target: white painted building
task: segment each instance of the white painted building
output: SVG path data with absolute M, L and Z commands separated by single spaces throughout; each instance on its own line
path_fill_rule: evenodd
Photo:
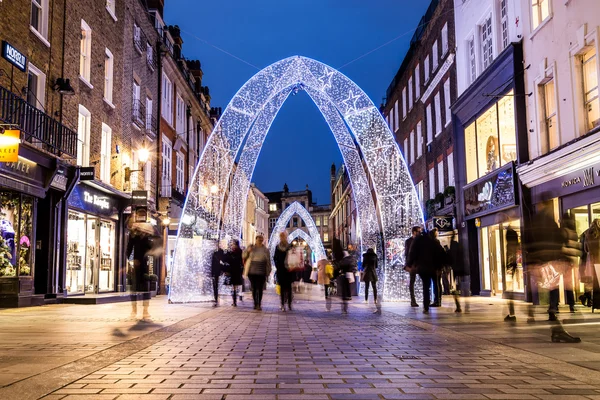
M 242 231 L 242 246 L 246 246 L 253 244 L 257 235 L 261 235 L 265 238 L 265 243 L 268 243 L 268 222 L 269 218 L 268 205 L 268 198 L 252 183 L 248 191 L 245 215 L 244 217 Z
M 523 21 L 520 3 L 525 3 L 532 0 L 454 0 L 456 51 L 458 90 L 459 97 L 511 42 L 521 41 Z

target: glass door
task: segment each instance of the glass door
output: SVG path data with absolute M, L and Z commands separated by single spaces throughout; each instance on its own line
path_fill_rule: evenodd
M 98 290 L 99 292 L 114 291 L 115 277 L 114 249 L 115 237 L 115 223 L 110 221 L 102 220 L 99 223 L 99 253 Z
M 70 211 L 68 215 L 67 236 L 67 264 L 66 289 L 68 293 L 83 293 L 85 290 L 85 277 L 86 255 L 86 215 L 81 213 Z
M 98 255 L 97 226 L 98 222 L 97 218 L 87 216 L 87 220 L 86 224 L 87 228 L 86 243 L 86 250 L 85 293 L 96 293 L 97 283 Z

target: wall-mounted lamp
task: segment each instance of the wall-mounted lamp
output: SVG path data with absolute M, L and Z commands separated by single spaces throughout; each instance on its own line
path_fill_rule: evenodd
M 57 78 L 53 86 L 53 90 L 57 91 L 62 95 L 74 95 L 75 91 L 71 85 L 69 79 Z

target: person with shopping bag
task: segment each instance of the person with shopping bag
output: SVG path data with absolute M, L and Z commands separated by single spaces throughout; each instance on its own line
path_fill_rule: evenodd
M 275 250 L 274 257 L 276 272 L 277 283 L 279 287 L 281 303 L 281 311 L 286 312 L 285 306 L 287 302 L 289 312 L 292 310 L 292 302 L 293 298 L 292 291 L 292 283 L 294 279 L 293 274 L 295 273 L 290 271 L 288 263 L 288 254 L 290 254 L 291 246 L 287 240 L 287 232 L 281 232 L 279 236 L 280 241 Z
M 255 310 L 261 311 L 263 293 L 266 281 L 271 272 L 271 259 L 270 254 L 264 243 L 264 237 L 261 235 L 257 235 L 255 244 L 250 251 L 247 258 L 244 269 L 244 276 L 247 276 L 251 283 L 254 306 Z

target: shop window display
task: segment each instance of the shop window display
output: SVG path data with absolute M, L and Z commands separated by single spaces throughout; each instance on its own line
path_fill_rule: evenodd
M 489 173 L 506 164 L 516 160 L 516 133 L 513 94 L 512 90 L 487 110 L 471 124 L 465 128 L 465 147 L 467 166 L 467 181 L 471 182 Z
M 31 248 L 33 228 L 32 223 L 33 219 L 34 201 L 32 197 L 15 193 L 7 192 L 0 192 L 0 277 L 31 276 L 32 254 L 33 253 Z
M 115 226 L 114 222 L 103 220 L 93 216 L 78 212 L 72 211 L 69 213 L 68 236 L 67 273 L 66 287 L 68 292 L 73 293 L 114 291 L 115 270 L 114 261 Z

